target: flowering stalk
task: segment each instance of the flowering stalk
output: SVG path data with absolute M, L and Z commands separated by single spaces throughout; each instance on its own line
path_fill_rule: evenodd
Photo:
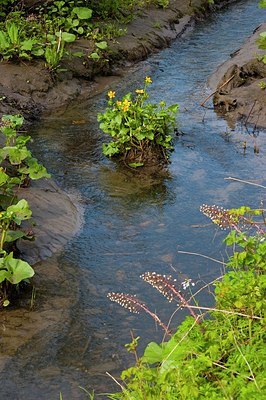
M 166 333 L 166 334 L 171 335 L 171 332 L 167 327 L 160 319 L 157 315 L 149 310 L 145 303 L 144 303 L 137 298 L 136 295 L 132 295 L 123 293 L 118 293 L 112 292 L 107 294 L 107 296 L 110 300 L 119 304 L 123 307 L 129 310 L 130 312 L 138 314 L 142 311 L 146 312 L 149 315 L 163 328 Z
M 150 284 L 168 299 L 169 302 L 172 302 L 174 298 L 178 298 L 180 301 L 182 306 L 186 307 L 195 320 L 199 323 L 198 317 L 185 299 L 181 293 L 175 286 L 176 279 L 173 279 L 171 275 L 164 275 L 158 274 L 154 272 L 146 272 L 140 276 L 143 280 Z M 187 279 L 183 284 L 183 288 L 186 289 L 192 281 Z
M 222 230 L 230 229 L 234 229 L 237 233 L 242 233 L 242 229 L 249 226 L 255 228 L 259 234 L 265 234 L 262 228 L 252 219 L 245 217 L 246 216 L 233 211 L 239 211 L 237 210 L 230 210 L 214 205 L 209 205 L 203 204 L 200 208 L 201 212 L 212 220 L 212 222 L 219 226 Z M 253 212 L 255 214 L 262 214 L 263 210 L 252 210 L 248 207 L 243 207 L 243 213 Z

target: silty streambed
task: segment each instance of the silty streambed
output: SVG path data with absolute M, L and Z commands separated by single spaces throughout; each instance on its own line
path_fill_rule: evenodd
M 140 350 L 151 340 L 161 340 L 163 333 L 147 315 L 135 316 L 106 299 L 108 291 L 118 291 L 136 294 L 167 322 L 175 308 L 138 277 L 144 271 L 154 271 L 179 277 L 180 273 L 198 282 L 197 288 L 219 276 L 222 266 L 206 259 L 177 253 L 178 250 L 197 252 L 222 260 L 226 252 L 221 242 L 226 233 L 218 231 L 198 210 L 202 203 L 215 204 L 230 208 L 246 204 L 257 208 L 264 194 L 262 189 L 223 179 L 230 176 L 262 182 L 265 175 L 265 132 L 258 132 L 257 143 L 261 151 L 255 155 L 253 151 L 254 138 L 248 135 L 241 126 L 236 126 L 234 131 L 230 130 L 223 119 L 218 117 L 212 110 L 204 110 L 198 105 L 209 94 L 205 83 L 210 74 L 240 46 L 244 40 L 263 19 L 264 15 L 257 7 L 257 1 L 243 1 L 229 7 L 207 21 L 202 22 L 165 50 L 140 65 L 123 79 L 112 85 L 118 96 L 141 86 L 145 76 L 150 75 L 154 81 L 149 90 L 153 101 L 166 100 L 169 104 L 178 102 L 180 106 L 179 125 L 184 135 L 176 139 L 167 178 L 139 177 L 107 160 L 101 154 L 102 138 L 97 126 L 96 114 L 105 108 L 105 94 L 93 99 L 91 103 L 70 109 L 62 116 L 53 115 L 34 128 L 33 152 L 48 168 L 58 183 L 66 190 L 77 193 L 85 208 L 85 221 L 81 232 L 65 248 L 63 254 L 41 264 L 42 271 L 62 271 L 65 277 L 58 280 L 54 272 L 54 282 L 44 283 L 42 297 L 46 291 L 55 300 L 43 301 L 39 306 L 37 293 L 35 315 L 41 312 L 42 320 L 34 319 L 29 311 L 15 326 L 16 332 L 23 336 L 33 322 L 40 325 L 40 331 L 7 357 L 1 373 L 0 399 L 15 400 L 58 399 L 61 390 L 64 400 L 85 399 L 86 395 L 78 386 L 101 393 L 116 388 L 105 372 L 118 376 L 120 370 L 134 360 L 126 352 L 123 345 L 131 340 L 130 329 L 141 337 Z M 172 327 L 182 321 L 187 312 L 181 311 L 173 318 Z M 61 300 L 65 318 L 56 318 L 56 306 Z M 200 298 L 201 304 L 210 304 L 211 298 L 205 293 Z M 243 152 L 243 141 L 247 141 L 247 150 Z

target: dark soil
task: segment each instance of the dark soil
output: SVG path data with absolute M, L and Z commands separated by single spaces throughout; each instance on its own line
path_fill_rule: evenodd
M 214 94 L 213 101 L 216 111 L 224 116 L 233 125 L 237 120 L 242 119 L 245 124 L 249 124 L 258 127 L 262 127 L 266 128 L 266 90 L 260 88 L 260 82 L 266 83 L 266 65 L 257 58 L 264 52 L 258 49 L 256 41 L 260 33 L 266 30 L 266 23 L 260 26 L 246 42 L 242 48 L 232 55 L 232 58 L 219 67 L 217 71 L 210 78 L 209 83 L 212 88 L 218 91 Z

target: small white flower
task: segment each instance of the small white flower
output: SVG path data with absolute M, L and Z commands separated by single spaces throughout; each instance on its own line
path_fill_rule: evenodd
M 192 286 L 195 286 L 195 283 L 191 281 L 193 280 L 191 279 L 186 279 L 181 283 L 183 290 L 187 290 L 185 289 L 189 288 L 190 284 Z

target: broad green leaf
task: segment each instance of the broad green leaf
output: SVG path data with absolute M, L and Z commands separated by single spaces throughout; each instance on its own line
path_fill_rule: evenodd
M 142 358 L 143 361 L 148 363 L 151 364 L 152 364 L 163 361 L 162 360 L 163 354 L 163 350 L 161 346 L 154 342 L 152 342 L 148 344 L 145 350 L 144 354 Z
M 178 367 L 178 365 L 176 361 L 174 360 L 168 359 L 170 360 L 163 361 L 159 371 L 160 371 L 160 375 L 161 374 L 168 372 L 173 369 L 177 369 Z
M 94 60 L 99 60 L 100 58 L 99 54 L 96 52 L 94 52 L 90 54 L 89 57 L 90 58 Z
M 0 156 L 2 156 L 4 158 L 8 157 L 11 164 L 15 165 L 19 165 L 25 159 L 30 156 L 31 153 L 30 152 L 25 146 L 21 148 L 15 147 L 17 146 L 11 147 L 12 146 L 7 146 L 1 149 L 0 150 Z
M 9 126 L 3 126 L 5 127 L 1 127 L 1 131 L 6 137 L 10 139 L 10 138 L 15 137 L 17 133 L 16 134 L 16 130 Z
M 4 265 L 7 267 L 8 271 L 8 275 L 6 279 L 12 283 L 13 284 L 17 284 L 21 282 L 23 280 L 30 278 L 34 275 L 34 271 L 32 267 L 26 262 L 19 259 L 17 259 L 13 258 L 13 254 L 12 252 L 7 256 L 5 257 L 5 261 Z
M 4 50 L 9 48 L 10 44 L 8 40 L 7 35 L 4 33 L 6 32 L 0 31 L 0 50 Z
M 12 242 L 17 240 L 26 236 L 24 232 L 19 230 L 14 231 L 10 230 L 11 231 L 8 231 L 5 238 L 5 242 Z
M 108 47 L 108 46 L 106 41 L 102 41 L 100 42 L 96 42 L 95 44 L 99 49 L 104 50 Z
M 17 204 L 12 205 L 7 208 L 6 212 L 8 213 L 12 213 L 14 214 L 13 219 L 19 226 L 23 220 L 26 220 L 30 218 L 32 214 L 32 212 L 29 207 L 28 203 L 25 199 L 21 199 Z
M 33 48 L 32 51 L 31 51 L 34 56 L 39 57 L 43 56 L 45 52 L 43 48 L 39 47 L 35 47 L 37 48 Z
M 4 184 L 8 181 L 9 177 L 4 171 L 3 168 L 0 168 L 0 186 Z
M 9 276 L 10 278 L 10 276 L 9 272 L 5 269 L 1 269 L 1 265 L 0 267 L 0 283 L 4 282 Z
M 19 30 L 18 26 L 14 23 L 11 22 L 10 24 L 9 22 L 5 25 L 7 25 L 7 32 L 9 37 L 12 44 L 18 44 L 19 40 Z
M 35 43 L 35 40 L 33 39 L 30 39 L 23 41 L 20 49 L 23 50 L 27 51 L 31 51 L 34 43 Z
M 73 13 L 75 13 L 78 17 L 80 19 L 90 19 L 92 15 L 92 10 L 86 7 L 74 7 L 73 9 Z
M 51 176 L 43 165 L 38 163 L 37 159 L 33 158 L 30 158 L 26 160 L 26 166 L 19 168 L 19 172 L 22 174 L 27 174 L 33 180 L 35 180 L 43 178 L 50 178 Z
M 68 32 L 62 32 L 62 40 L 68 43 L 74 42 L 76 39 L 76 35 L 73 34 Z

